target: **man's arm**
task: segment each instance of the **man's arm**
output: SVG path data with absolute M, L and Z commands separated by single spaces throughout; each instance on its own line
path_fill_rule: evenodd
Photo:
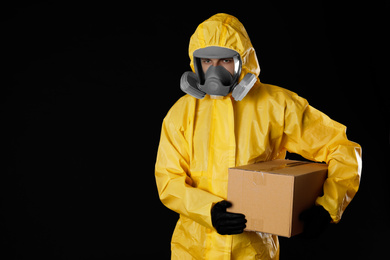
M 320 205 L 326 209 L 335 223 L 339 222 L 344 211 L 358 190 L 360 180 L 362 163 L 361 158 L 361 148 L 359 144 L 349 141 L 346 136 L 346 127 L 339 123 L 330 119 L 329 117 L 309 105 L 306 100 L 294 94 L 287 104 L 285 115 L 285 148 L 290 152 L 299 154 L 310 160 L 321 162 L 326 162 L 328 165 L 328 177 L 324 184 L 324 195 L 316 199 L 316 204 Z
M 222 201 L 223 199 L 208 192 L 192 186 L 192 180 L 188 174 L 189 170 L 189 162 L 190 160 L 187 141 L 182 131 L 178 130 L 170 120 L 166 118 L 163 123 L 155 170 L 156 181 L 160 198 L 163 204 L 172 210 L 193 220 L 208 228 L 213 228 L 211 217 L 211 208 L 218 202 Z

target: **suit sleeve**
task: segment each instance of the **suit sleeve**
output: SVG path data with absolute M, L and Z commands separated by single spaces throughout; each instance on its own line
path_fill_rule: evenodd
M 208 228 L 213 228 L 211 220 L 211 209 L 213 205 L 223 199 L 208 192 L 192 186 L 193 182 L 189 174 L 190 158 L 188 148 L 188 144 L 184 132 L 177 128 L 176 125 L 167 118 L 165 118 L 163 123 L 157 157 L 155 168 L 155 175 L 159 196 L 164 205 L 174 211 L 191 219 Z
M 339 222 L 344 211 L 355 195 L 359 187 L 362 165 L 360 145 L 348 140 L 346 134 L 346 127 L 338 122 L 332 120 L 327 116 L 309 105 L 305 99 L 301 98 L 295 94 L 291 100 L 287 101 L 285 116 L 285 127 L 284 131 L 285 143 L 285 148 L 290 152 L 299 154 L 310 160 L 321 162 L 326 162 L 328 165 L 328 176 L 323 186 L 324 195 L 316 199 L 316 204 L 324 207 L 330 214 L 335 223 Z

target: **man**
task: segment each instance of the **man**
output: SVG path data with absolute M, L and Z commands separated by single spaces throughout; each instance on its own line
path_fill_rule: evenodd
M 324 185 L 324 195 L 316 199 L 316 206 L 301 215 L 305 223 L 305 232 L 317 233 L 325 223 L 340 221 L 343 212 L 358 190 L 361 170 L 361 149 L 359 145 L 347 139 L 345 127 L 309 105 L 307 101 L 296 94 L 283 88 L 261 83 L 258 78 L 260 69 L 255 52 L 244 27 L 235 17 L 225 14 L 217 14 L 200 24 L 191 38 L 189 48 L 190 64 L 193 72 L 186 72 L 181 79 L 181 89 L 189 94 L 178 100 L 165 117 L 163 124 L 157 158 L 155 175 L 160 199 L 169 208 L 180 214 L 171 242 L 172 259 L 279 259 L 279 243 L 276 235 L 254 232 L 243 232 L 246 220 L 244 215 L 225 212 L 230 205 L 227 201 L 228 168 L 258 162 L 285 158 L 286 151 L 297 153 L 310 160 L 328 163 L 328 177 Z

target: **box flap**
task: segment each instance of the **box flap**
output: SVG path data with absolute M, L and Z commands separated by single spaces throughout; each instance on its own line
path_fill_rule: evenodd
M 271 173 L 276 174 L 285 174 L 295 176 L 297 176 L 310 173 L 314 171 L 319 171 L 327 168 L 326 164 L 317 163 L 313 162 L 298 161 L 292 160 L 279 159 L 274 161 L 263 162 L 231 168 L 232 169 L 238 169 L 250 171 L 263 172 Z

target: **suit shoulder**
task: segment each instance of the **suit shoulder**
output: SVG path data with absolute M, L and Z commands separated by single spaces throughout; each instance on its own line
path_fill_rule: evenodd
M 269 97 L 277 97 L 286 99 L 293 98 L 299 95 L 287 89 L 274 85 L 269 84 L 261 83 L 259 90 L 260 94 L 265 95 Z
M 193 113 L 192 111 L 194 110 L 196 103 L 196 99 L 193 97 L 187 94 L 176 101 L 176 103 L 171 107 L 164 120 L 167 121 L 174 122 L 172 123 L 178 124 L 189 118 Z

